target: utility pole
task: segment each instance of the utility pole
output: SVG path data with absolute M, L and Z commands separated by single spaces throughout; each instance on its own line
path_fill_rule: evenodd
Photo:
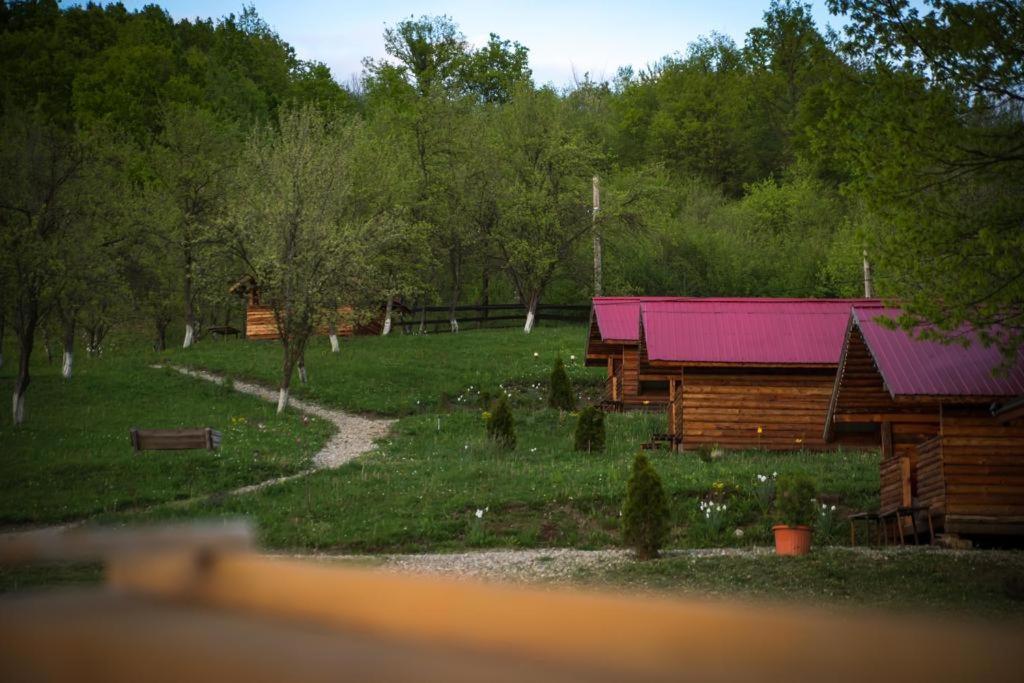
M 600 210 L 600 192 L 599 177 L 595 175 L 592 180 L 593 205 L 592 216 L 593 249 L 594 267 L 594 296 L 602 296 L 602 262 L 603 264 L 601 231 L 598 225 L 598 214 Z
M 873 292 L 872 273 L 870 264 L 868 260 L 866 247 L 862 252 L 863 258 L 863 273 L 864 295 L 865 298 L 873 298 Z

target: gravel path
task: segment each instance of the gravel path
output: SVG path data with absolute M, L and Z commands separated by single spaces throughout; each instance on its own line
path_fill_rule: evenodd
M 455 553 L 367 555 L 288 555 L 294 557 L 324 562 L 363 563 L 405 573 L 444 575 L 457 578 L 520 582 L 571 582 L 581 570 L 607 570 L 633 562 L 631 551 L 622 549 L 582 550 L 559 548 L 543 548 L 523 550 L 486 550 Z M 665 557 L 694 557 L 741 556 L 754 557 L 772 554 L 772 549 L 765 547 L 748 548 L 719 548 L 680 550 L 670 550 L 663 553 Z
M 330 409 L 305 401 L 292 398 L 288 404 L 295 409 L 331 422 L 338 429 L 321 450 L 314 455 L 312 467 L 296 474 L 275 478 L 229 491 L 227 495 L 241 495 L 308 475 L 318 470 L 338 467 L 372 450 L 376 440 L 385 437 L 394 421 L 386 419 L 368 418 L 338 410 Z M 232 385 L 234 390 L 274 403 L 278 400 L 277 392 L 256 384 L 235 380 Z M 212 373 L 171 365 L 165 366 L 188 376 L 219 384 L 223 384 L 224 378 Z M 175 504 L 186 504 L 191 501 L 180 501 Z

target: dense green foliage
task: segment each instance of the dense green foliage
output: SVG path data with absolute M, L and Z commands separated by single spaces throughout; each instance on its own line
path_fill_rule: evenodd
M 813 481 L 805 475 L 782 475 L 777 480 L 775 490 L 775 501 L 776 515 L 779 523 L 790 526 L 809 526 L 814 524 L 817 511 L 815 501 L 816 492 Z
M 627 483 L 626 495 L 622 510 L 623 541 L 635 550 L 637 558 L 643 560 L 656 558 L 670 531 L 670 516 L 667 501 L 661 479 L 644 452 L 639 452 L 634 458 L 631 475 Z
M 1021 11 L 1017 2 L 930 0 L 922 10 L 902 1 L 830 0 L 830 10 L 842 14 L 842 32 L 825 36 L 797 0 L 772 0 L 741 44 L 714 33 L 639 71 L 624 67 L 607 83 L 585 76 L 564 90 L 533 83 L 527 47 L 492 33 L 484 45 L 471 45 L 451 17 L 412 17 L 385 28 L 386 59 L 367 60 L 359 87 L 342 88 L 323 64 L 306 62 L 251 9 L 214 21 L 175 21 L 156 5 L 132 12 L 119 5 L 58 6 L 51 0 L 0 4 L 0 175 L 0 289 L 0 347 L 9 331 L 29 351 L 39 336 L 82 342 L 95 354 L 113 325 L 144 321 L 161 349 L 169 326 L 184 330 L 187 347 L 213 325 L 238 324 L 241 302 L 227 291 L 244 274 L 256 281 L 279 321 L 292 321 L 278 383 L 287 388 L 293 366 L 301 369 L 312 328 L 343 324 L 322 304 L 353 304 L 357 320 L 390 299 L 412 306 L 443 302 L 457 331 L 459 303 L 518 300 L 531 330 L 538 301 L 581 302 L 592 292 L 590 232 L 604 239 L 603 293 L 783 296 L 856 296 L 862 292 L 861 267 L 865 253 L 873 267 L 875 293 L 904 303 L 907 323 L 934 322 L 922 333 L 953 338 L 964 322 L 980 327 L 1010 358 L 1020 346 L 1024 299 L 1022 209 Z M 15 389 L 22 399 L 31 380 L 26 350 Z M 602 211 L 589 210 L 592 176 L 601 178 Z
M 557 356 L 550 377 L 548 401 L 548 406 L 555 409 L 566 411 L 574 410 L 576 406 L 576 399 L 570 379 L 566 371 L 561 356 Z
M 605 447 L 606 437 L 604 417 L 604 413 L 598 406 L 586 406 L 579 414 L 574 435 L 574 450 L 585 452 L 603 451 Z

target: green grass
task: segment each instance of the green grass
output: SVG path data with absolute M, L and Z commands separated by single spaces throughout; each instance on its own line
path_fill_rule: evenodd
M 40 565 L 9 567 L 0 566 L 0 594 L 38 589 L 64 588 L 90 586 L 100 583 L 103 577 L 103 568 L 97 564 L 59 563 L 51 563 Z
M 579 570 L 576 579 L 582 583 L 708 596 L 731 596 L 776 601 L 866 606 L 902 610 L 968 613 L 981 616 L 1024 617 L 1024 551 L 976 551 L 956 552 L 914 548 L 865 551 L 834 547 L 815 549 L 808 556 L 793 558 L 768 555 L 711 556 L 672 556 L 652 561 L 631 563 L 610 568 Z
M 344 341 L 339 354 L 332 354 L 326 339 L 314 338 L 305 359 L 311 383 L 306 386 L 292 385 L 295 395 L 315 400 L 324 404 L 353 411 L 391 415 L 406 415 L 474 403 L 481 391 L 496 394 L 503 384 L 523 406 L 532 401 L 539 406 L 542 396 L 535 387 L 539 383 L 546 387 L 556 355 L 561 355 L 574 382 L 592 390 L 602 384 L 603 370 L 583 367 L 587 329 L 582 326 L 537 327 L 529 336 L 518 330 L 500 329 L 471 330 L 456 334 L 405 335 L 394 333 L 387 337 L 360 336 Z M 188 350 L 176 349 L 164 354 L 170 362 L 224 372 L 275 386 L 280 382 L 281 348 L 275 342 L 205 341 Z
M 166 369 L 158 370 L 147 367 L 148 354 L 136 349 L 115 351 L 100 359 L 79 358 L 74 378 L 67 383 L 59 376 L 59 364 L 47 365 L 41 352 L 33 368 L 33 378 L 26 399 L 27 422 L 15 429 L 8 410 L 0 412 L 0 525 L 53 523 L 221 491 L 303 470 L 334 428 L 318 418 L 305 423 L 300 414 L 290 411 L 282 417 L 275 416 L 273 405 Z M 162 428 L 210 426 L 223 432 L 222 448 L 218 451 L 181 451 L 132 453 L 128 433 L 131 427 Z M 0 391 L 9 396 L 13 386 L 14 366 L 7 364 L 0 371 Z
M 160 510 L 146 519 L 217 515 L 247 515 L 256 519 L 264 544 L 274 548 L 360 552 L 448 550 L 489 547 L 607 547 L 619 544 L 619 515 L 633 454 L 663 420 L 662 415 L 624 414 L 607 416 L 609 445 L 606 453 L 590 454 L 572 452 L 573 417 L 548 410 L 516 411 L 518 448 L 508 453 L 488 442 L 480 412 L 464 410 L 442 415 L 422 415 L 400 419 L 391 438 L 380 451 L 337 470 L 320 473 L 249 496 L 199 504 L 187 510 Z M 805 471 L 838 501 L 840 511 L 865 507 L 877 494 L 877 453 L 735 453 L 708 463 L 695 456 L 661 452 L 651 456 L 669 494 L 673 523 L 672 545 L 682 547 L 768 543 L 769 521 L 757 504 L 753 486 L 758 473 Z M 729 507 L 719 528 L 711 530 L 697 508 L 700 500 L 713 494 Z M 843 540 L 846 532 L 837 525 L 821 540 Z

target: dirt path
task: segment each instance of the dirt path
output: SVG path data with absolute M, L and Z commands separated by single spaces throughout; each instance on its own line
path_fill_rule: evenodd
M 231 496 L 249 493 L 308 475 L 318 470 L 336 468 L 372 450 L 377 439 L 386 436 L 394 421 L 386 419 L 372 419 L 338 410 L 330 409 L 305 401 L 292 398 L 288 404 L 298 411 L 318 417 L 335 425 L 337 430 L 319 452 L 314 455 L 312 468 L 294 474 L 263 481 L 226 492 Z M 232 385 L 234 390 L 274 403 L 278 401 L 277 392 L 256 384 L 235 380 Z M 184 375 L 219 384 L 223 384 L 224 378 L 215 374 L 174 365 L 158 366 L 153 367 L 168 367 Z M 192 500 L 176 501 L 173 505 L 188 505 Z

